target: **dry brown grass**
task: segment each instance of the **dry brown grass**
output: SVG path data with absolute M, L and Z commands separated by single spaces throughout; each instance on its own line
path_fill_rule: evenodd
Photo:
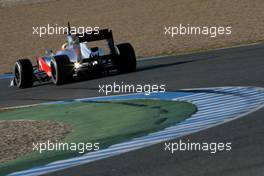
M 101 28 L 107 27 L 113 29 L 115 39 L 117 43 L 126 42 L 131 42 L 134 46 L 138 56 L 149 56 L 193 51 L 252 42 L 264 40 L 264 10 L 264 0 L 158 0 L 98 0 L 94 1 L 84 0 L 58 0 L 39 3 L 12 6 L 0 8 L 1 24 L 0 32 L 1 42 L 0 53 L 1 57 L 0 62 L 0 72 L 7 72 L 11 71 L 12 65 L 17 58 L 22 57 L 26 57 L 33 58 L 39 55 L 43 55 L 45 49 L 50 48 L 58 49 L 63 41 L 63 37 L 55 36 L 48 36 L 40 38 L 36 35 L 32 35 L 32 27 L 50 24 L 66 25 L 68 19 L 74 26 L 98 26 Z M 201 26 L 205 25 L 212 26 L 232 26 L 232 35 L 213 38 L 202 36 L 180 36 L 172 38 L 164 35 L 164 26 L 172 25 L 176 26 L 181 23 Z

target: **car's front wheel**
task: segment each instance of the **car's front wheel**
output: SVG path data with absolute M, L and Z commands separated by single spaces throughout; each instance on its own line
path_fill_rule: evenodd
M 57 85 L 60 85 L 68 83 L 72 78 L 73 76 L 73 65 L 70 61 L 68 57 L 69 56 L 63 55 L 59 55 L 61 56 L 55 56 L 51 61 L 51 74 L 53 83 Z
M 14 70 L 14 77 L 15 85 L 20 88 L 27 88 L 32 86 L 34 81 L 33 67 L 31 61 L 28 59 L 20 59 L 15 63 Z

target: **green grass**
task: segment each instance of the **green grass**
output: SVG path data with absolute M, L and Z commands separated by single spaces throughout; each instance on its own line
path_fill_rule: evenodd
M 149 100 L 127 100 L 125 101 L 90 102 L 84 102 L 59 105 L 44 105 L 0 112 L 0 120 L 30 119 L 31 120 L 50 120 L 60 122 L 62 122 L 71 126 L 72 131 L 62 142 L 100 142 L 100 150 L 114 144 L 126 141 L 133 138 L 143 136 L 151 132 L 157 131 L 173 125 L 189 117 L 196 112 L 196 107 L 190 103 L 184 102 Z M 11 161 L 4 163 L 0 165 L 0 176 L 11 172 L 27 169 L 54 161 L 79 155 L 79 153 L 67 151 L 48 151 L 41 154 L 37 152 L 33 152 Z

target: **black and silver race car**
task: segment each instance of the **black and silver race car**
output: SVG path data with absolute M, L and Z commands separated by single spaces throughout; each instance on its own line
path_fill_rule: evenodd
M 28 59 L 20 59 L 15 63 L 14 70 L 14 77 L 10 84 L 22 88 L 27 88 L 33 86 L 34 82 L 46 82 L 52 80 L 53 84 L 59 85 L 67 83 L 75 78 L 86 76 L 92 73 L 98 73 L 107 72 L 111 70 L 116 70 L 120 73 L 126 73 L 136 71 L 136 56 L 133 48 L 130 43 L 124 43 L 116 45 L 114 43 L 112 31 L 108 29 L 103 29 L 96 32 L 94 31 L 90 33 L 79 33 L 72 35 L 69 26 L 69 31 L 67 35 L 67 42 L 63 45 L 61 50 L 54 53 L 51 51 L 46 55 L 37 58 L 37 64 L 33 66 L 31 61 Z M 106 41 L 107 45 L 108 53 L 104 52 L 103 48 L 95 47 L 88 47 L 88 43 L 102 40 Z

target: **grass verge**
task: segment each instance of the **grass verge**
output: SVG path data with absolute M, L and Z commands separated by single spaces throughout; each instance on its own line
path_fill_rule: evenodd
M 0 120 L 15 120 L 19 119 L 38 120 L 46 120 L 60 122 L 67 124 L 71 127 L 72 131 L 63 141 L 69 143 L 73 142 L 77 143 L 82 142 L 100 142 L 100 150 L 114 144 L 126 141 L 133 138 L 143 136 L 149 133 L 157 131 L 173 125 L 189 117 L 196 112 L 196 107 L 190 103 L 185 102 L 150 100 L 144 99 L 146 100 L 129 100 L 115 101 L 93 102 L 83 102 L 58 105 L 41 105 L 39 106 L 13 110 L 9 110 L 0 112 Z M 41 154 L 37 152 L 32 152 L 25 155 L 14 160 L 0 164 L 0 175 L 4 175 L 16 171 L 28 169 L 32 167 L 39 166 L 54 161 L 73 157 L 79 155 L 78 153 L 69 151 L 48 151 Z

